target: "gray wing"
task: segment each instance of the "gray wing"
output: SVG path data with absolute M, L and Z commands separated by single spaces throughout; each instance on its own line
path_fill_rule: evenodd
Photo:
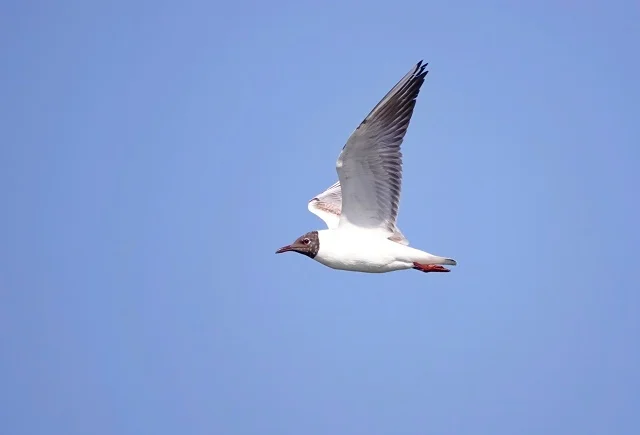
M 394 238 L 401 190 L 402 172 L 402 159 L 401 146 L 412 116 L 418 94 L 428 72 L 421 60 L 415 67 L 400 80 L 374 108 L 349 138 L 337 161 L 336 166 L 342 191 L 342 205 L 339 226 L 350 225 L 373 230 L 380 230 Z

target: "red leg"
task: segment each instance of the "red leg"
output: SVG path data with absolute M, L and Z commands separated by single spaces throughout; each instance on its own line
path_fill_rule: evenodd
M 426 273 L 431 272 L 450 272 L 450 270 L 440 265 L 426 264 L 427 265 L 414 262 L 413 264 L 414 264 L 413 268 L 415 269 Z

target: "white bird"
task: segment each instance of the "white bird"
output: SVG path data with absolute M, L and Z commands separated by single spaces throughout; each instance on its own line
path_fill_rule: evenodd
M 407 269 L 415 269 L 425 272 L 450 272 L 443 265 L 456 265 L 456 260 L 435 255 L 410 247 L 408 241 L 396 226 L 402 179 L 402 159 L 401 146 L 412 116 L 418 94 L 428 72 L 424 63 L 420 60 L 387 94 L 374 108 L 351 135 L 340 153 L 336 165 L 339 181 L 311 200 L 307 208 L 327 223 L 328 229 L 309 232 L 301 236 L 293 243 L 278 249 L 276 253 L 291 251 L 301 253 L 333 269 L 374 273 L 381 273 Z

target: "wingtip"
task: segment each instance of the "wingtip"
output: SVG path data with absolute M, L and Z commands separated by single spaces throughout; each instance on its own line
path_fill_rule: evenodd
M 426 69 L 429 64 L 423 60 L 421 60 L 416 64 L 414 72 L 414 77 L 418 77 L 423 78 L 428 74 L 429 70 Z

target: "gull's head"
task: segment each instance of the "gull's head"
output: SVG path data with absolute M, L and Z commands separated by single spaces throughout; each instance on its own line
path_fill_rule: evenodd
M 319 240 L 318 231 L 313 231 L 305 234 L 296 239 L 292 244 L 284 246 L 276 251 L 276 254 L 292 251 L 305 255 L 313 259 L 317 254 L 319 250 L 320 245 Z

